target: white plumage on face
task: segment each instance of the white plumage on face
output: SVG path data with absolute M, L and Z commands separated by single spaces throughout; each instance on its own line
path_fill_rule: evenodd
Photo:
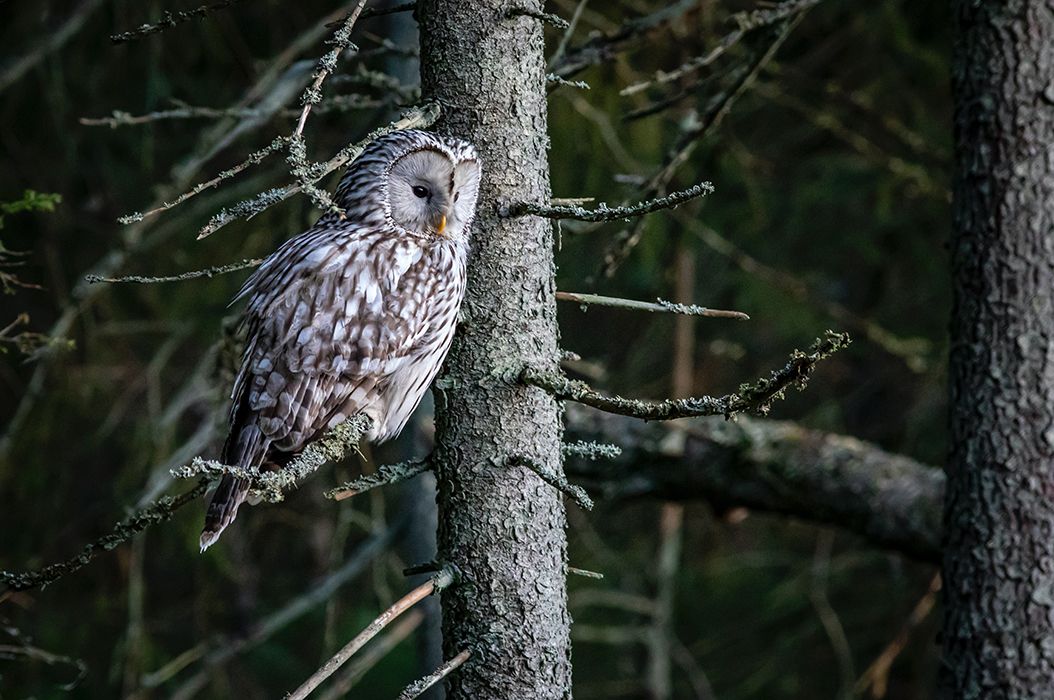
M 433 236 L 443 235 L 456 239 L 465 237 L 465 224 L 471 221 L 474 212 L 479 183 L 479 163 L 473 159 L 456 162 L 445 152 L 428 148 L 409 152 L 394 162 L 388 173 L 387 192 L 391 218 L 396 226 L 413 234 Z
M 229 433 L 222 458 L 224 463 L 250 469 L 280 467 L 326 430 L 355 415 L 367 415 L 373 424 L 366 439 L 379 442 L 398 435 L 441 367 L 451 343 L 465 289 L 468 240 L 480 184 L 480 165 L 473 145 L 416 130 L 391 133 L 373 142 L 349 167 L 334 197 L 347 216 L 326 213 L 309 229 L 285 242 L 250 277 L 239 296 L 249 298 L 245 314 L 246 348 L 233 391 Z M 202 548 L 211 544 L 234 518 L 249 489 L 249 482 L 226 475 L 212 497 L 201 538 Z

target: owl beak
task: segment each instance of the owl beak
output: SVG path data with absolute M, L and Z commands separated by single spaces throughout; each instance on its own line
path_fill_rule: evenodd
M 443 235 L 447 225 L 447 218 L 446 214 L 441 214 L 438 219 L 436 225 L 436 230 L 438 235 Z

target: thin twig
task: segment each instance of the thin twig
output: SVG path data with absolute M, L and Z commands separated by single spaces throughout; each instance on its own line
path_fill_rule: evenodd
M 471 650 L 465 649 L 438 667 L 435 671 L 411 684 L 400 693 L 397 700 L 414 700 L 467 661 L 471 655 Z
M 109 116 L 96 118 L 88 117 L 79 118 L 79 123 L 86 126 L 104 126 L 113 129 L 122 126 L 133 126 L 173 120 L 210 119 L 233 118 L 245 119 L 249 118 L 264 119 L 276 115 L 287 117 L 298 117 L 302 113 L 301 109 L 284 108 L 277 111 L 258 107 L 233 107 L 219 108 L 184 104 L 177 107 L 135 115 L 125 111 L 115 110 Z M 382 99 L 360 94 L 342 94 L 326 98 L 314 105 L 314 113 L 340 112 L 361 109 L 373 109 L 390 104 L 391 100 Z
M 454 575 L 451 569 L 444 568 L 434 576 L 394 603 L 361 632 L 336 653 L 300 686 L 287 696 L 287 700 L 302 700 L 345 663 L 350 657 L 390 623 L 418 602 L 432 594 L 449 586 L 454 582 Z
M 325 497 L 338 501 L 352 497 L 379 487 L 394 484 L 411 478 L 432 468 L 431 460 L 427 458 L 406 461 L 394 464 L 380 466 L 375 473 L 366 475 L 325 492 Z
M 397 645 L 417 629 L 425 619 L 425 612 L 420 609 L 415 609 L 403 616 L 383 635 L 337 675 L 330 686 L 319 696 L 319 700 L 338 700 L 345 697 L 351 689 L 369 670 L 375 666 Z
M 179 205 L 207 189 L 214 188 L 222 182 L 261 162 L 269 155 L 286 146 L 287 142 L 286 137 L 277 137 L 267 146 L 252 153 L 240 163 L 228 169 L 221 172 L 209 180 L 196 185 L 170 202 L 166 201 L 159 206 L 142 213 L 137 212 L 119 217 L 118 222 L 124 224 L 136 223 Z
M 314 81 L 305 91 L 302 97 L 303 109 L 292 137 L 294 141 L 302 135 L 307 119 L 313 105 L 321 101 L 321 86 L 327 76 L 334 71 L 340 54 L 351 46 L 350 36 L 354 25 L 368 0 L 360 0 L 358 4 L 354 9 L 344 20 L 335 35 L 332 43 L 334 48 L 321 59 L 314 77 Z
M 213 277 L 219 275 L 242 270 L 260 265 L 264 261 L 261 259 L 247 259 L 240 262 L 193 271 L 184 272 L 177 275 L 154 277 L 135 275 L 131 275 L 119 277 L 104 277 L 97 275 L 86 275 L 85 280 L 90 283 L 135 283 L 144 284 L 163 283 L 188 280 L 203 277 Z
M 608 443 L 600 443 L 593 441 L 578 441 L 571 443 L 562 443 L 561 448 L 563 457 L 574 456 L 579 457 L 587 460 L 594 461 L 602 459 L 609 460 L 615 459 L 622 454 L 622 450 L 619 446 Z
M 727 318 L 739 320 L 750 320 L 747 314 L 739 311 L 712 309 L 695 305 L 680 304 L 667 301 L 660 298 L 655 303 L 583 293 L 556 291 L 556 300 L 577 303 L 583 306 L 599 306 L 630 309 L 639 311 L 669 313 L 683 315 L 716 318 Z
M 627 96 L 640 92 L 654 85 L 663 85 L 677 80 L 711 64 L 737 43 L 748 33 L 757 29 L 773 25 L 818 4 L 823 0 L 791 0 L 781 3 L 770 9 L 762 9 L 737 13 L 730 19 L 737 27 L 724 36 L 712 50 L 701 56 L 691 59 L 672 71 L 659 71 L 650 78 L 626 87 L 620 91 L 620 95 Z
M 786 21 L 777 29 L 772 30 L 775 36 L 768 46 L 736 80 L 729 90 L 715 97 L 709 104 L 703 119 L 685 128 L 671 154 L 649 180 L 645 188 L 646 196 L 655 196 L 661 194 L 672 180 L 678 170 L 690 157 L 698 145 L 708 134 L 719 126 L 734 104 L 754 83 L 761 70 L 775 55 L 802 15 L 798 14 L 793 20 Z M 643 222 L 639 219 L 632 227 L 619 232 L 604 253 L 600 273 L 606 277 L 612 277 L 622 261 L 626 259 L 643 234 Z
M 553 219 L 566 219 L 593 222 L 623 220 L 644 215 L 664 209 L 672 209 L 686 202 L 712 193 L 714 189 L 710 182 L 703 182 L 685 190 L 672 193 L 666 196 L 640 202 L 634 205 L 611 208 L 602 202 L 596 209 L 588 210 L 578 206 L 569 205 L 561 206 L 548 206 L 525 202 L 516 202 L 501 208 L 500 215 L 504 217 L 517 217 L 530 215 Z
M 766 415 L 775 401 L 784 397 L 786 390 L 793 385 L 802 390 L 816 364 L 849 344 L 850 340 L 847 334 L 828 331 L 825 337 L 816 341 L 807 352 L 794 351 L 786 365 L 751 384 L 742 384 L 737 392 L 720 397 L 707 396 L 657 401 L 639 400 L 601 394 L 583 382 L 571 380 L 562 375 L 527 367 L 520 374 L 521 381 L 540 388 L 561 399 L 575 401 L 607 412 L 631 416 L 647 420 L 668 420 L 687 417 L 721 415 L 729 418 L 740 412 L 755 415 Z
M 158 22 L 145 24 L 133 30 L 117 33 L 110 36 L 110 40 L 115 44 L 119 44 L 161 32 L 185 22 L 195 19 L 200 19 L 217 10 L 224 9 L 243 0 L 220 0 L 222 1 L 200 6 L 191 10 L 174 12 L 167 11 L 163 12 L 162 17 Z
M 604 579 L 604 574 L 597 572 L 577 567 L 568 566 L 567 569 L 568 574 L 570 574 L 593 579 Z
M 63 576 L 78 570 L 92 561 L 100 552 L 112 550 L 152 525 L 169 520 L 177 509 L 195 500 L 206 492 L 209 483 L 209 479 L 202 479 L 193 488 L 175 497 L 165 496 L 136 512 L 116 525 L 112 532 L 86 545 L 78 555 L 35 571 L 23 572 L 0 571 L 0 583 L 16 591 L 42 587 L 54 582 Z
M 520 466 L 530 469 L 549 485 L 564 493 L 583 509 L 588 511 L 593 509 L 594 505 L 585 489 L 569 482 L 562 473 L 557 473 L 537 461 L 521 456 L 515 456 L 508 459 L 507 466 Z

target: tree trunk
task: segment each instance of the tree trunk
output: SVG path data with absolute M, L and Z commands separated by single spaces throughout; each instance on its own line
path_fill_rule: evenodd
M 558 404 L 542 391 L 518 385 L 513 378 L 524 364 L 557 369 L 558 357 L 552 231 L 549 221 L 536 217 L 498 218 L 499 203 L 518 200 L 548 203 L 547 126 L 543 35 L 539 19 L 506 15 L 512 7 L 541 11 L 538 0 L 515 4 L 494 0 L 423 0 L 417 5 L 422 37 L 422 84 L 425 97 L 440 101 L 443 111 L 438 130 L 473 141 L 481 154 L 483 175 L 462 325 L 437 388 L 437 442 L 435 451 L 439 509 L 439 559 L 458 568 L 459 584 L 443 593 L 444 653 L 448 658 L 468 647 L 474 655 L 448 682 L 450 699 L 564 698 L 570 696 L 570 619 L 566 609 L 566 555 L 565 514 L 561 494 L 525 468 L 506 466 L 510 457 L 525 457 L 554 472 L 561 470 L 561 420 Z
M 954 185 L 952 265 L 955 300 L 951 330 L 951 447 L 945 505 L 944 587 L 946 612 L 943 633 L 942 697 L 953 698 L 1054 698 L 1054 325 L 1054 62 L 1054 9 L 1048 0 L 957 0 L 953 3 L 958 34 L 953 59 L 955 106 L 956 173 Z

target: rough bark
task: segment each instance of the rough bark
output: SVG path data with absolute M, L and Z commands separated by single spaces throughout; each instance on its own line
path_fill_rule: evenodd
M 881 547 L 893 549 L 918 560 L 940 561 L 941 510 L 944 482 L 942 471 L 850 437 L 805 429 L 795 423 L 741 418 L 733 423 L 718 417 L 683 420 L 673 424 L 649 423 L 571 405 L 567 412 L 568 439 L 610 442 L 622 447 L 623 452 L 614 462 L 571 459 L 566 464 L 568 475 L 608 498 L 653 497 L 675 501 L 704 500 L 721 509 L 743 506 L 761 511 L 787 515 L 844 528 Z
M 514 7 L 541 12 L 541 2 L 422 0 L 417 7 L 422 37 L 422 85 L 425 96 L 442 103 L 440 131 L 471 140 L 482 154 L 483 176 L 462 325 L 437 388 L 437 442 L 435 452 L 440 515 L 439 558 L 459 569 L 459 583 L 443 594 L 444 652 L 447 659 L 470 647 L 473 658 L 448 679 L 448 697 L 453 699 L 562 698 L 570 696 L 569 617 L 566 608 L 566 554 L 565 515 L 561 494 L 524 467 L 507 467 L 511 457 L 524 457 L 552 471 L 560 472 L 561 413 L 555 401 L 541 390 L 516 383 L 517 370 L 526 364 L 557 370 L 557 335 L 551 223 L 539 217 L 498 218 L 498 206 L 514 201 L 548 202 L 549 195 L 543 30 L 538 18 L 509 14 Z
M 949 698 L 1054 698 L 1054 353 L 1054 110 L 1054 8 L 1048 0 L 957 0 L 953 4 L 957 34 L 953 59 L 956 172 L 954 182 L 952 260 L 954 297 L 950 361 L 951 441 L 945 516 L 943 663 L 940 695 Z

